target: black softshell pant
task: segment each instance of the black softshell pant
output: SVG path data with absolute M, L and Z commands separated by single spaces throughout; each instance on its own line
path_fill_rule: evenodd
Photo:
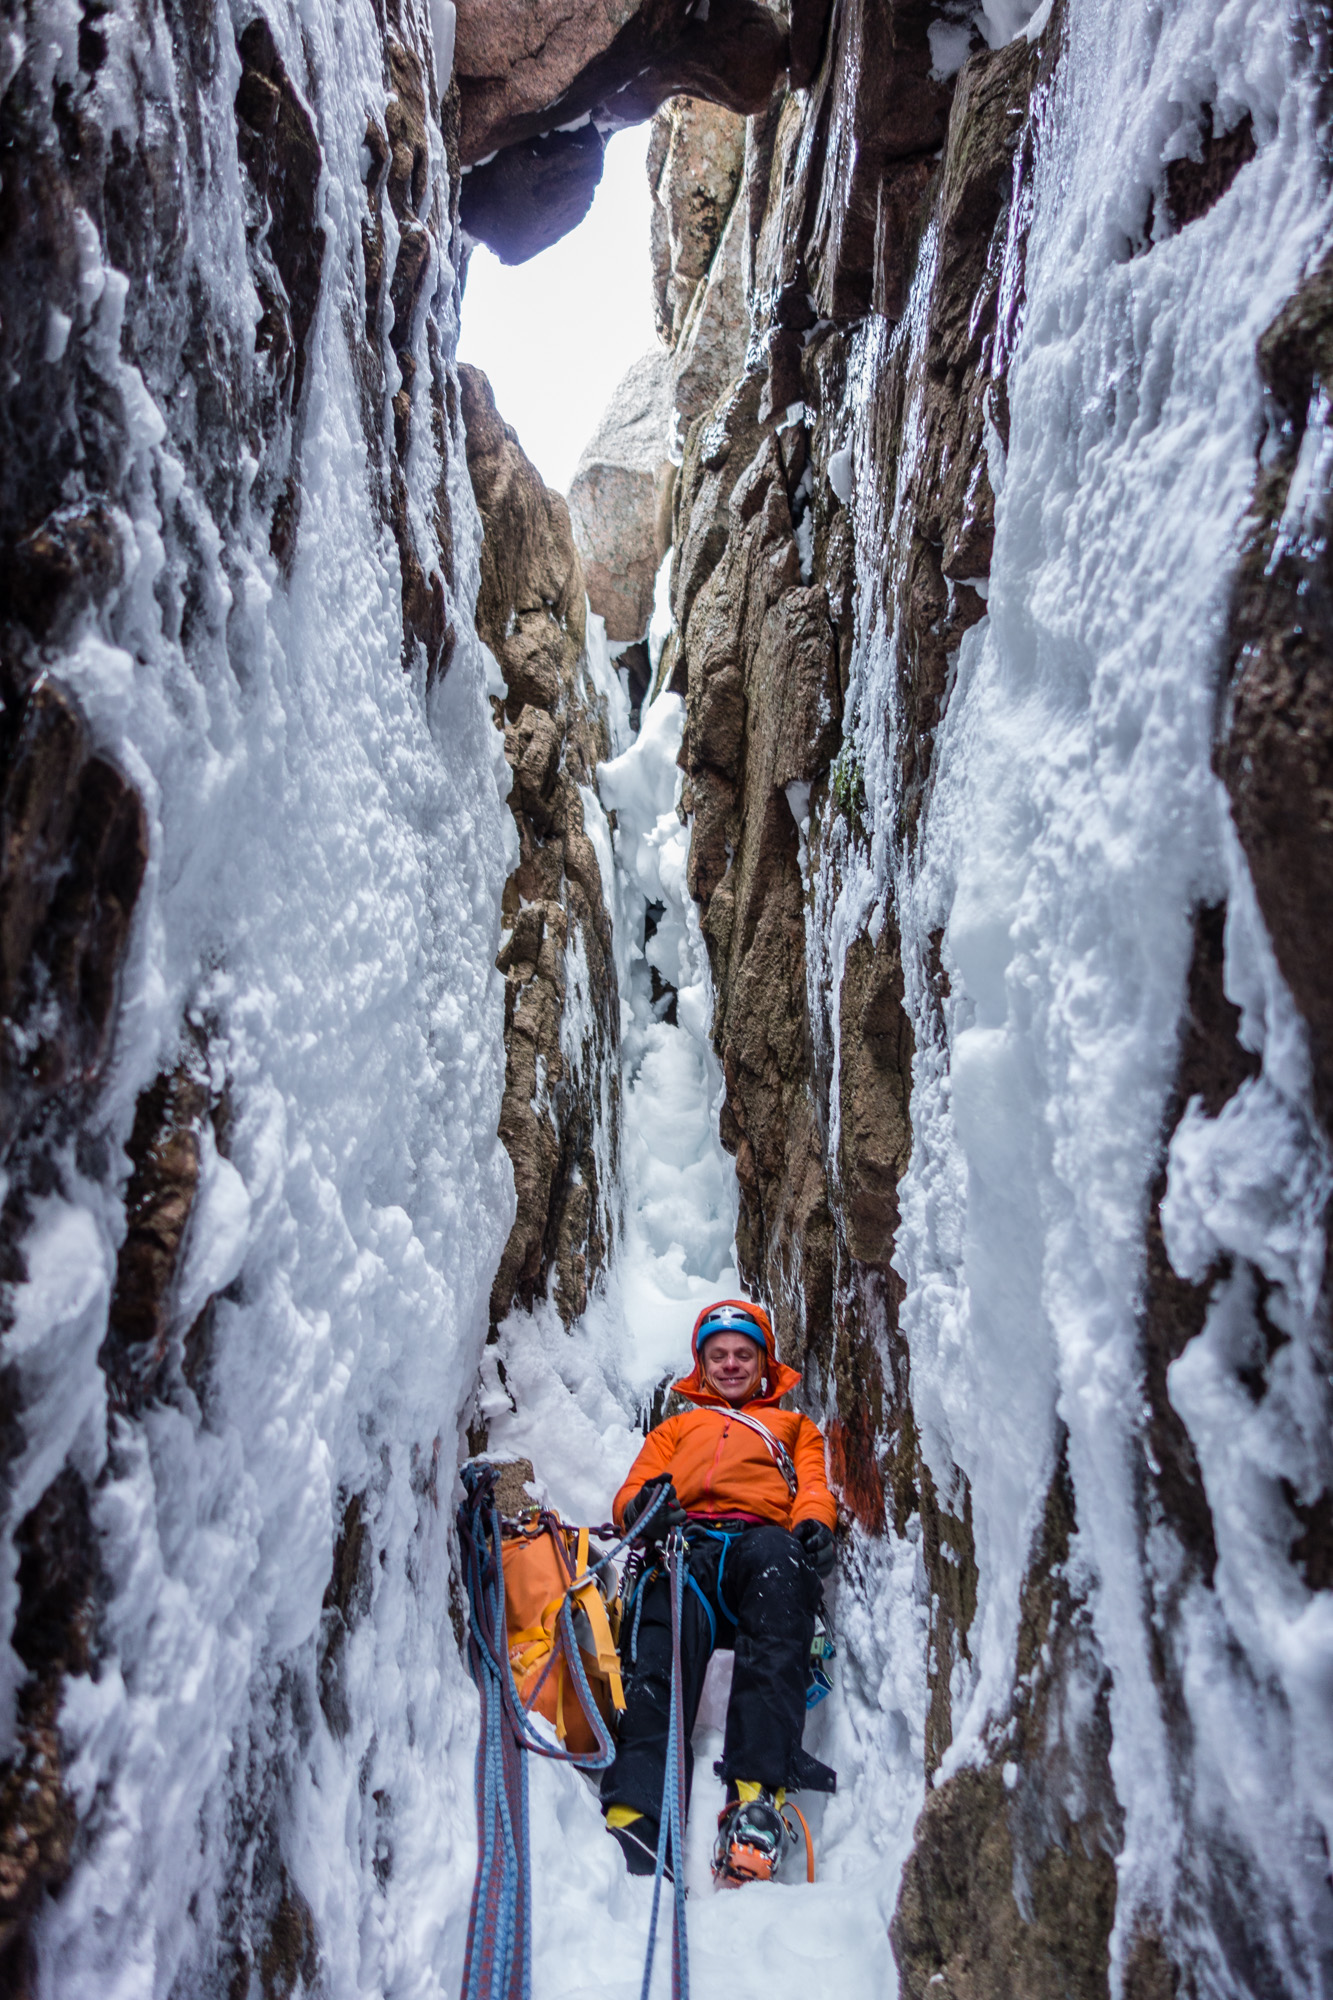
M 681 1631 L 681 1652 L 687 1786 L 692 1780 L 692 1736 L 709 1658 L 716 1646 L 734 1648 L 735 1662 L 720 1771 L 724 1779 L 755 1781 L 772 1789 L 810 1785 L 831 1790 L 833 1774 L 801 1751 L 811 1646 L 822 1586 L 796 1538 L 782 1526 L 764 1524 L 733 1533 L 728 1544 L 691 1532 Z M 635 1604 L 622 1629 L 622 1659 L 627 1707 L 621 1719 L 616 1760 L 601 1780 L 602 1808 L 620 1803 L 660 1820 L 669 1722 L 672 1660 L 670 1590 L 664 1571 L 643 1582 L 634 1659 Z

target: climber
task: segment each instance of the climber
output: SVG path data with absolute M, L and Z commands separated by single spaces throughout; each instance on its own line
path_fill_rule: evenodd
M 653 1559 L 672 1530 L 684 1528 L 689 1554 L 681 1633 L 682 1688 L 687 1746 L 696 1718 L 708 1659 L 716 1647 L 734 1649 L 734 1671 L 719 1773 L 728 1788 L 714 1855 L 714 1878 L 727 1885 L 772 1875 L 789 1833 L 781 1814 L 786 1792 L 802 1787 L 832 1792 L 836 1774 L 801 1749 L 812 1641 L 823 1579 L 833 1568 L 835 1503 L 825 1480 L 823 1435 L 809 1418 L 777 1406 L 800 1376 L 778 1361 L 771 1323 L 763 1307 L 728 1299 L 701 1312 L 693 1332 L 694 1370 L 673 1387 L 695 1406 L 652 1429 L 613 1505 L 616 1523 L 630 1534 L 664 1486 L 666 1494 L 643 1530 L 646 1564 L 621 1624 L 626 1701 L 614 1763 L 602 1779 L 601 1796 L 607 1827 L 622 1846 L 631 1875 L 654 1872 L 669 1717 L 671 1661 L 670 1598 L 663 1566 Z M 686 1747 L 687 1789 L 693 1762 Z

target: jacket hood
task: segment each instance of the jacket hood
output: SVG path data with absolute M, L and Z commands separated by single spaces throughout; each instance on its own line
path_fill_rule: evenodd
M 775 1404 L 799 1383 L 800 1375 L 796 1370 L 778 1361 L 774 1334 L 769 1316 L 763 1307 L 743 1298 L 712 1301 L 697 1317 L 691 1340 L 694 1366 L 690 1373 L 673 1384 L 674 1391 L 696 1404 L 728 1407 L 727 1401 L 705 1382 L 699 1351 L 699 1329 L 711 1311 L 722 1305 L 739 1307 L 752 1315 L 763 1331 L 765 1341 L 767 1389 L 748 1399 L 746 1407 Z

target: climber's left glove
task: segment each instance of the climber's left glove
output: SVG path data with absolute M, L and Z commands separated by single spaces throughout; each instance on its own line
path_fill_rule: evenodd
M 823 1522 L 815 1519 L 806 1519 L 798 1523 L 793 1531 L 807 1558 L 820 1578 L 825 1578 L 831 1573 L 835 1565 L 835 1550 L 833 1534 Z

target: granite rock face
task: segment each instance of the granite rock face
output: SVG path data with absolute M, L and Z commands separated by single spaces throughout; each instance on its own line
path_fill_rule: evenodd
M 1309 1031 L 1316 1100 L 1326 1129 L 1333 1132 L 1333 996 L 1323 944 L 1333 917 L 1333 568 L 1330 564 L 1327 491 L 1296 493 L 1302 524 L 1294 533 L 1288 513 L 1303 445 L 1327 423 L 1325 383 L 1333 366 L 1333 261 L 1324 260 L 1308 277 L 1259 342 L 1259 367 L 1279 420 L 1279 446 L 1260 473 L 1254 498 L 1252 531 L 1243 552 L 1233 610 L 1228 724 L 1218 755 L 1277 958 Z
M 699 285 L 708 273 L 739 186 L 744 164 L 745 121 L 719 106 L 680 96 L 664 105 L 653 121 L 646 169 L 653 200 L 651 235 L 655 319 L 659 336 L 668 347 L 676 346 Z
M 652 612 L 655 575 L 662 556 L 661 523 L 674 472 L 669 454 L 673 421 L 671 364 L 667 354 L 653 353 L 636 362 L 615 391 L 577 466 L 568 494 L 569 510 L 592 610 L 604 619 L 609 642 L 632 643 L 644 637 Z
M 500 416 L 484 374 L 464 364 L 459 372 L 468 466 L 484 530 L 476 628 L 495 656 L 509 692 L 495 704 L 513 780 L 509 803 L 519 835 L 520 860 L 506 887 L 503 909 L 506 933 L 498 964 L 505 977 L 506 1084 L 499 1129 L 513 1167 L 518 1211 L 491 1290 L 491 1320 L 498 1323 L 516 1302 L 528 1309 L 549 1291 L 567 1324 L 581 1313 L 608 1252 L 610 1187 L 603 1186 L 598 1149 L 602 1075 L 614 1070 L 619 1043 L 619 1001 L 605 891 L 579 794 L 610 749 L 604 703 L 589 680 L 585 655 L 585 584 L 566 502 L 546 487 Z M 561 1024 L 571 983 L 588 996 L 594 1026 L 577 1059 L 569 1055 Z M 616 1127 L 606 1135 L 614 1173 Z

